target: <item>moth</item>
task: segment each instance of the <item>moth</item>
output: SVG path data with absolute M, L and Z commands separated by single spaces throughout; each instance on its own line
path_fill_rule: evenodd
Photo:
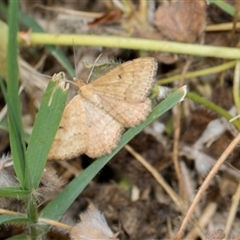
M 64 110 L 60 125 L 52 145 L 48 158 L 57 160 L 70 159 L 81 154 L 85 154 L 92 158 L 97 158 L 111 152 L 116 146 L 121 136 L 125 129 L 133 127 L 145 120 L 151 110 L 151 101 L 148 96 L 150 91 L 154 84 L 157 68 L 157 63 L 155 59 L 151 57 L 139 58 L 124 63 L 118 66 L 89 84 L 77 80 L 75 83 L 78 89 L 78 93 L 68 104 Z

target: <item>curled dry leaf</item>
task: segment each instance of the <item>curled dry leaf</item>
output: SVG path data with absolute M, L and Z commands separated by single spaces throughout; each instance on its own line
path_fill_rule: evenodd
M 70 236 L 72 240 L 82 240 L 99 239 L 106 240 L 110 239 L 113 240 L 117 240 L 117 237 L 118 233 L 114 234 L 107 224 L 106 220 L 103 214 L 97 209 L 92 205 L 91 204 L 86 212 L 85 212 L 80 215 L 81 221 L 81 222 L 71 229 Z
M 170 40 L 184 42 L 194 43 L 201 39 L 201 37 L 205 28 L 206 22 L 206 17 L 205 2 L 202 0 L 197 1 L 180 1 L 174 2 L 168 5 L 160 5 L 155 14 L 155 24 L 162 35 L 166 38 Z
M 70 102 L 65 109 L 63 115 L 59 128 L 54 141 L 49 155 L 49 159 L 70 159 L 84 153 L 90 157 L 95 158 L 99 157 L 111 152 L 116 146 L 125 128 L 129 128 L 137 125 L 144 121 L 151 110 L 151 102 L 148 96 L 151 89 L 155 81 L 155 76 L 157 68 L 157 63 L 155 59 L 150 57 L 146 58 L 139 58 L 125 63 L 115 68 L 103 76 L 91 83 L 87 84 L 77 81 L 78 93 Z
M 116 10 L 112 10 L 93 20 L 92 22 L 88 23 L 88 25 L 92 27 L 93 26 L 99 25 L 110 21 L 110 22 L 114 21 L 119 20 L 122 15 L 122 12 L 120 10 L 114 9 Z

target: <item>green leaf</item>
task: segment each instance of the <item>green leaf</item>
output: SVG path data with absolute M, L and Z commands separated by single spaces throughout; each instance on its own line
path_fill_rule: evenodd
M 8 128 L 10 136 L 13 135 L 12 138 L 12 142 L 10 137 L 10 144 L 13 156 L 15 155 L 23 150 L 23 145 L 21 141 L 21 136 L 19 127 L 20 127 L 15 118 L 16 113 L 15 115 L 14 108 L 12 102 L 8 96 L 3 82 L 1 78 L 0 79 L 0 84 L 1 90 L 7 104 L 8 108 L 8 122 L 12 121 L 12 129 L 9 125 L 8 123 Z M 24 157 L 19 159 L 13 157 L 14 166 L 14 168 L 19 179 L 22 180 L 22 187 L 24 182 L 25 164 L 25 159 Z
M 221 0 L 209 0 L 209 3 L 212 3 L 216 5 L 223 11 L 229 14 L 230 16 L 234 16 L 235 12 L 236 11 L 234 7 L 229 4 L 228 3 Z M 238 20 L 240 16 L 240 15 L 239 13 L 238 16 Z
M 179 102 L 183 99 L 186 93 L 185 89 L 179 89 L 173 93 L 164 100 L 156 107 L 154 109 L 149 115 L 145 122 L 136 127 L 129 129 L 122 137 L 117 147 L 113 150 L 111 154 L 105 156 L 98 159 L 94 162 L 77 177 L 57 196 L 43 209 L 41 213 L 40 212 L 41 217 L 56 220 L 58 220 L 64 213 L 78 196 L 88 184 L 104 166 L 107 162 L 111 160 L 114 155 L 126 144 L 136 135 L 144 129 L 148 125 L 155 120 L 164 113 L 169 110 Z
M 25 234 L 20 234 L 6 239 L 7 240 L 29 240 L 29 236 L 28 236 Z
M 0 197 L 7 197 L 21 199 L 26 199 L 30 193 L 30 191 L 21 189 L 20 187 L 7 187 L 3 188 L 0 188 Z
M 210 101 L 203 97 L 199 96 L 199 95 L 192 92 L 188 92 L 186 96 L 188 98 L 194 101 L 195 102 L 199 103 L 209 109 L 210 109 L 228 120 L 230 120 L 235 116 L 233 116 L 227 111 L 221 107 Z M 236 120 L 231 123 L 239 130 L 240 130 L 240 121 L 238 120 Z
M 19 1 L 10 1 L 9 12 L 8 21 L 9 19 L 9 31 L 7 53 L 7 94 L 6 99 L 8 106 L 9 131 L 10 139 L 11 152 L 13 159 L 15 172 L 22 187 L 26 189 L 25 180 L 26 175 L 25 156 L 25 144 L 23 138 L 23 129 L 22 125 L 21 112 L 20 101 L 18 93 L 19 84 L 18 77 L 18 45 L 17 41 L 18 25 L 18 21 L 17 17 L 18 15 Z M 3 83 L 2 86 L 3 91 Z
M 21 215 L 0 215 L 0 225 L 3 224 L 22 224 L 26 225 L 25 224 L 30 222 L 29 219 L 28 219 L 25 217 Z
M 1 77 L 6 78 L 6 67 L 7 51 L 8 33 L 8 28 L 7 24 L 0 20 L 0 37 L 1 35 L 0 42 L 0 75 Z
M 9 128 L 8 123 L 7 121 L 3 119 L 4 120 L 0 121 L 0 129 L 4 130 L 8 132 L 9 132 Z M 23 134 L 24 140 L 25 142 L 29 142 L 30 135 L 28 133 L 24 132 Z
M 43 98 L 30 138 L 26 156 L 27 160 L 28 167 L 31 173 L 32 183 L 34 189 L 37 189 L 41 179 L 42 173 L 44 169 L 51 146 L 52 143 L 58 128 L 67 98 L 68 92 L 64 90 L 55 82 L 51 81 L 48 86 Z M 63 74 L 62 72 L 58 74 Z

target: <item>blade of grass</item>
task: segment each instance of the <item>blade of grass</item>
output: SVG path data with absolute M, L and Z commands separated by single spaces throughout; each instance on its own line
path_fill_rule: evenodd
M 238 114 L 240 114 L 240 61 L 237 61 L 235 68 L 234 74 L 233 89 L 233 94 L 234 102 L 236 106 Z
M 221 0 L 209 0 L 209 3 L 215 4 L 217 6 L 223 11 L 227 13 L 231 16 L 234 16 L 235 12 L 235 8 L 226 2 L 225 2 Z M 240 14 L 238 14 L 238 19 L 240 18 Z
M 68 92 L 59 87 L 58 83 L 51 81 L 48 86 L 43 98 L 30 138 L 26 156 L 27 161 L 29 169 L 31 173 L 33 188 L 37 189 L 41 179 L 42 173 L 44 169 L 51 146 L 53 140 L 57 131 L 61 118 L 65 105 L 67 98 Z
M 58 220 L 88 184 L 104 166 L 108 162 L 109 162 L 116 153 L 136 135 L 144 129 L 148 125 L 164 113 L 169 110 L 184 98 L 186 91 L 185 89 L 179 89 L 173 93 L 164 100 L 156 107 L 154 109 L 149 115 L 145 122 L 136 127 L 129 129 L 122 137 L 116 149 L 114 149 L 112 153 L 98 159 L 93 163 L 77 177 L 56 197 L 43 209 L 40 215 L 44 218 L 48 218 L 54 220 Z M 49 229 L 46 227 L 46 231 Z
M 16 187 L 7 187 L 5 188 L 0 188 L 0 197 L 7 197 L 19 199 L 26 199 L 28 196 L 30 192 L 31 191 L 25 190 L 20 189 L 22 188 Z
M 0 215 L 0 225 L 3 224 L 24 224 L 29 223 L 29 219 L 26 218 L 20 215 Z
M 75 73 L 74 69 L 68 59 L 58 47 L 51 45 L 45 45 L 46 49 L 51 53 L 64 68 L 69 74 L 70 76 L 75 77 Z M 35 19 L 30 17 L 26 14 L 20 11 L 18 17 L 19 21 L 25 25 L 30 28 L 35 32 L 38 32 L 43 33 L 44 31 L 41 27 L 35 20 Z M 2 15 L 6 17 L 7 8 L 6 4 L 4 4 L 1 0 L 0 5 L 0 11 Z
M 208 68 L 195 71 L 186 73 L 185 78 L 185 80 L 190 79 L 196 77 L 204 76 L 221 72 L 229 69 L 234 67 L 236 65 L 236 61 L 231 61 L 220 65 Z M 173 75 L 175 76 L 171 76 L 164 78 L 162 78 L 156 82 L 161 85 L 162 85 L 171 83 L 180 79 L 181 77 L 181 75 Z
M 29 240 L 29 236 L 28 236 L 25 234 L 20 234 L 6 239 L 7 240 Z
M 21 116 L 20 99 L 19 101 L 18 89 L 19 85 L 18 78 L 18 63 L 17 59 L 18 55 L 17 34 L 18 30 L 18 21 L 17 17 L 18 13 L 19 3 L 18 1 L 10 1 L 9 12 L 9 31 L 7 51 L 7 99 L 9 104 L 8 109 L 10 113 L 8 117 L 9 121 L 9 130 L 10 140 L 11 152 L 13 159 L 15 172 L 22 187 L 26 189 L 26 182 L 28 182 L 26 178 L 25 152 L 25 146 L 23 138 L 23 130 Z
M 2 120 L 1 122 L 0 120 L 0 129 L 4 130 L 8 132 L 9 132 L 9 128 L 8 123 L 6 120 Z M 23 135 L 24 141 L 27 142 L 29 141 L 30 135 L 28 133 L 24 132 Z
M 119 48 L 135 50 L 154 51 L 166 52 L 170 53 L 181 54 L 185 54 L 193 56 L 209 57 L 229 59 L 240 59 L 240 51 L 238 48 L 228 47 L 220 47 L 209 45 L 205 45 L 185 43 L 165 41 L 156 40 L 148 39 L 143 39 L 130 37 L 114 36 L 101 36 L 97 35 L 77 34 L 59 34 L 37 33 L 31 32 L 28 36 L 31 44 L 55 44 L 64 46 L 72 44 L 72 39 L 74 39 L 74 44 L 77 46 L 98 46 L 111 48 Z
M 11 106 L 8 109 L 8 115 L 12 117 L 10 117 L 14 122 L 13 126 L 15 126 L 13 127 L 17 126 L 17 122 L 15 121 L 14 114 L 14 108 L 12 104 L 12 102 L 10 102 L 8 97 L 7 95 L 7 91 L 4 85 L 3 81 L 0 76 L 0 87 L 5 100 L 8 106 Z M 8 121 L 6 121 L 2 120 L 0 123 L 0 128 L 9 132 L 10 131 L 9 129 L 9 125 Z M 29 134 L 25 133 L 23 133 L 24 137 L 25 140 L 26 138 L 27 142 L 29 138 Z M 15 132 L 18 132 L 18 130 L 16 127 Z M 19 147 L 20 149 L 20 146 Z
M 186 96 L 188 98 L 192 100 L 201 104 L 209 109 L 210 109 L 228 120 L 230 120 L 234 117 L 232 115 L 222 108 L 210 101 L 205 98 L 202 97 L 194 93 L 188 92 Z M 238 120 L 236 120 L 231 123 L 239 130 L 240 130 L 240 121 Z

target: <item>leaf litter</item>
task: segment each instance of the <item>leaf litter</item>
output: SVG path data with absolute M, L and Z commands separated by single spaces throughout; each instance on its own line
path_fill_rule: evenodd
M 39 1 L 35 7 L 27 2 L 21 2 L 22 10 L 34 18 L 48 33 L 68 33 L 127 36 L 178 42 L 205 44 L 217 46 L 236 46 L 239 38 L 238 31 L 232 38 L 231 31 L 207 31 L 207 26 L 234 21 L 231 16 L 213 4 L 207 5 L 204 0 L 198 1 L 150 1 L 146 5 L 141 1 L 128 1 L 127 6 L 120 1 L 94 1 L 94 4 L 87 1 L 74 2 L 70 1 L 50 1 L 46 3 Z M 74 227 L 81 220 L 85 225 L 84 219 L 91 219 L 87 214 L 89 206 L 95 206 L 94 215 L 110 234 L 107 239 L 172 239 L 176 236 L 186 212 L 178 207 L 172 198 L 156 180 L 152 173 L 146 168 L 124 147 L 85 189 L 66 213 L 62 221 Z M 133 139 L 128 145 L 142 157 L 161 175 L 166 182 L 180 197 L 188 208 L 209 171 L 235 136 L 234 132 L 230 131 L 221 117 L 207 108 L 186 98 L 182 112 L 178 156 L 183 181 L 181 189 L 172 159 L 174 140 L 173 116 L 169 111 L 157 121 L 163 125 L 159 131 L 152 125 Z M 199 237 L 207 239 L 237 239 L 240 235 L 239 228 L 240 222 L 238 206 L 229 231 L 226 225 L 233 199 L 237 192 L 240 175 L 239 147 L 236 147 L 213 180 L 196 208 L 195 221 L 190 221 L 183 238 L 198 239 Z M 21 96 L 23 111 L 24 126 L 30 132 L 45 89 L 47 80 L 35 72 L 50 75 L 63 70 L 56 60 L 40 46 L 20 46 L 20 68 L 21 82 L 26 83 Z M 234 73 L 232 68 L 224 72 L 189 79 L 187 83 L 189 91 L 196 92 L 228 111 L 235 107 L 232 95 Z M 51 162 L 43 176 L 40 191 L 42 207 L 49 201 L 78 173 L 84 170 L 93 160 L 85 155 L 78 155 L 67 163 Z M 71 46 L 61 48 L 72 62 L 77 61 L 76 76 L 87 80 L 89 71 L 83 67 L 82 61 L 94 62 L 98 55 L 103 52 L 103 58 L 120 59 L 124 62 L 139 57 L 139 52 L 131 50 L 109 49 L 84 47 L 78 48 L 75 57 Z M 156 52 L 147 52 L 146 55 L 157 58 L 159 65 L 157 76 L 160 80 L 168 76 L 181 74 L 188 56 Z M 224 63 L 222 59 L 201 58 L 195 56 L 187 71 L 195 71 Z M 4 239 L 22 231 L 21 227 L 1 228 L 0 238 Z M 6 131 L 0 131 L 1 153 L 9 152 L 9 142 L 6 136 Z M 69 239 L 68 233 L 54 229 L 49 234 L 49 239 Z M 5 197 L 0 205 L 15 210 L 20 202 L 7 202 Z M 13 173 L 11 166 L 4 166 L 4 175 Z M 225 1 L 234 7 L 234 1 Z M 76 95 L 76 89 L 72 89 L 72 96 Z M 201 232 L 196 230 L 197 225 L 201 227 Z M 205 213 L 212 213 L 207 218 Z M 0 106 L 4 106 L 3 99 Z

